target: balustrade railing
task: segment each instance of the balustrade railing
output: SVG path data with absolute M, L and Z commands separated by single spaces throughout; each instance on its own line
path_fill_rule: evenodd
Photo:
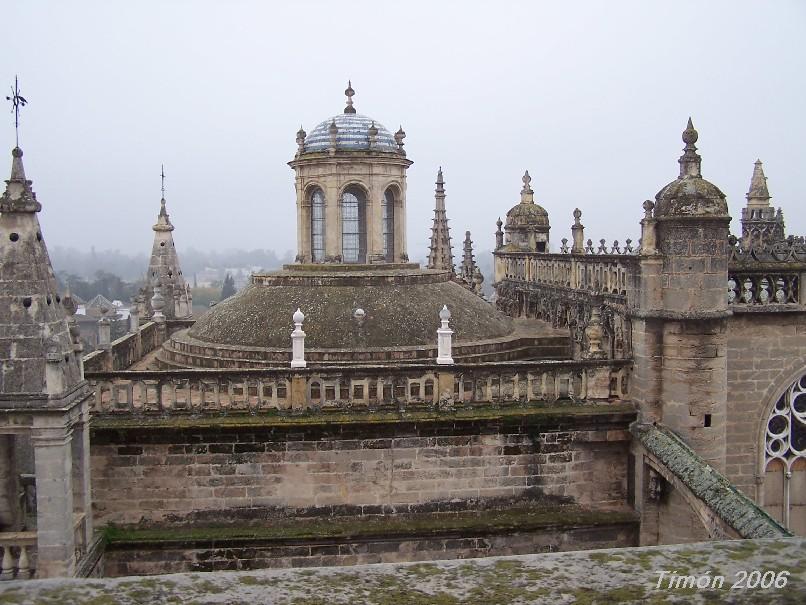
M 87 378 L 95 390 L 94 415 L 244 413 L 302 408 L 347 409 L 390 407 L 398 409 L 515 402 L 625 398 L 628 385 L 628 363 L 603 360 L 580 361 L 535 361 L 480 364 L 458 364 L 450 367 L 425 364 L 392 368 L 381 366 L 358 366 L 296 369 L 128 371 L 87 374 Z
M 802 278 L 806 277 L 806 241 L 802 238 L 793 237 L 771 244 L 743 246 L 736 238 L 730 237 L 727 294 L 729 303 L 737 309 L 763 308 L 767 305 L 806 305 L 806 296 L 801 287 Z
M 0 532 L 0 548 L 2 548 L 2 563 L 0 563 L 0 580 L 26 580 L 31 578 L 35 572 L 33 561 L 35 557 L 37 535 L 37 531 L 22 531 L 18 532 Z
M 637 257 L 632 251 L 628 254 L 603 252 L 584 255 L 532 253 L 516 253 L 496 252 L 497 262 L 502 263 L 498 274 L 505 279 L 540 285 L 557 286 L 594 293 L 602 293 L 626 296 L 627 290 L 636 266 Z
M 800 304 L 800 273 L 789 273 L 755 272 L 730 270 L 727 289 L 728 301 L 731 305 L 744 306 L 782 304 Z

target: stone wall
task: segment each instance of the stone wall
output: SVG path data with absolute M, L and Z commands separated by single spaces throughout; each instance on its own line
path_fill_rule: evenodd
M 478 500 L 520 497 L 558 497 L 589 505 L 622 505 L 626 502 L 628 424 L 636 416 L 629 405 L 578 406 L 491 411 L 485 416 L 408 414 L 409 421 L 388 415 L 283 418 L 166 419 L 164 423 L 95 421 L 92 439 L 92 468 L 95 514 L 98 523 L 232 522 L 266 518 L 274 514 L 371 514 L 469 508 Z
M 761 482 L 763 458 L 763 440 L 766 423 L 772 408 L 785 389 L 806 370 L 806 312 L 775 311 L 762 313 L 735 311 L 728 323 L 728 347 L 727 382 L 728 390 L 726 476 L 743 492 L 761 504 L 763 489 Z

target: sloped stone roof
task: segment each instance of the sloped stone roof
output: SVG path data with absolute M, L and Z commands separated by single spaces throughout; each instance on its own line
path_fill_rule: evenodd
M 188 335 L 198 340 L 221 344 L 277 348 L 287 348 L 291 346 L 292 314 L 299 307 L 305 315 L 303 329 L 306 334 L 306 348 L 364 349 L 370 347 L 434 345 L 439 321 L 438 312 L 446 304 L 452 315 L 450 322 L 456 340 L 479 340 L 502 337 L 513 333 L 512 321 L 478 296 L 449 279 L 448 272 L 417 270 L 383 270 L 346 273 L 333 272 L 314 275 L 289 272 L 273 275 L 264 283 L 253 283 L 216 306 L 193 326 Z M 361 322 L 354 315 L 359 307 L 366 313 Z
M 667 428 L 645 424 L 633 423 L 630 428 L 631 433 L 697 497 L 705 503 L 717 516 L 734 529 L 744 538 L 771 538 L 791 535 L 764 511 L 742 493 L 714 468 L 710 466 L 676 435 Z

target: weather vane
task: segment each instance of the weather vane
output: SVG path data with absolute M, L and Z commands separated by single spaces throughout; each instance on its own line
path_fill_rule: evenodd
M 165 181 L 164 164 L 161 164 L 161 187 L 162 197 L 164 200 L 165 196 Z
M 27 104 L 27 100 L 23 97 L 20 94 L 18 83 L 18 77 L 15 75 L 15 83 L 12 89 L 12 95 L 6 97 L 6 100 L 11 101 L 12 105 L 12 111 L 15 115 L 16 146 L 19 147 L 19 114 L 20 108 L 25 106 Z

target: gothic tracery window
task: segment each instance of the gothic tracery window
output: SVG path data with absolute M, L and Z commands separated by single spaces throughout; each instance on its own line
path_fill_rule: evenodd
M 316 188 L 311 195 L 311 253 L 313 262 L 320 262 L 324 260 L 325 252 L 325 201 L 322 189 Z
M 394 245 L 395 229 L 394 225 L 395 219 L 395 197 L 391 187 L 385 191 L 382 209 L 382 224 L 383 246 L 384 257 L 387 262 L 393 262 L 395 253 Z
M 362 190 L 356 187 L 350 187 L 343 193 L 341 202 L 342 218 L 342 258 L 345 263 L 366 263 L 366 198 Z
M 806 535 L 806 373 L 788 388 L 775 405 L 767 421 L 765 439 L 764 466 L 764 509 L 796 534 Z

